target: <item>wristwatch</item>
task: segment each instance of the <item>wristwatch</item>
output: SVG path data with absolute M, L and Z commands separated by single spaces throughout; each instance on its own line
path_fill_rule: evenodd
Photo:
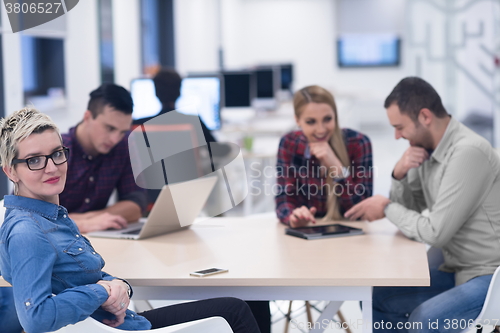
M 127 293 L 130 300 L 133 295 L 133 290 L 129 282 L 124 279 L 120 278 L 115 278 L 122 281 L 127 285 Z

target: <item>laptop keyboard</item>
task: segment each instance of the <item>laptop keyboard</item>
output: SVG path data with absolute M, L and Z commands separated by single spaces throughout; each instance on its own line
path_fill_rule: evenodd
M 127 232 L 123 232 L 122 234 L 137 235 L 140 233 L 141 229 L 135 229 L 137 230 L 132 230 Z

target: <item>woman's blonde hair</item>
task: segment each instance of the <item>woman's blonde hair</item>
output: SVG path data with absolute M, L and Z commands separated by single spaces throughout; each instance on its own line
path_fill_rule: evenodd
M 31 108 L 24 108 L 4 118 L 0 119 L 0 167 L 9 167 L 18 154 L 18 144 L 23 140 L 32 134 L 41 133 L 49 129 L 55 130 L 59 136 L 61 138 L 58 128 L 51 118 L 35 109 Z M 15 188 L 14 193 L 17 193 L 17 184 L 14 182 Z
M 337 157 L 338 157 L 344 167 L 349 167 L 351 163 L 349 157 L 343 137 L 343 135 L 338 122 L 337 109 L 333 95 L 325 89 L 316 85 L 312 85 L 303 88 L 295 93 L 293 101 L 295 115 L 297 119 L 299 119 L 306 105 L 310 103 L 323 103 L 329 105 L 334 112 L 335 127 L 332 135 L 330 139 L 329 144 Z M 328 192 L 327 211 L 325 216 L 325 220 L 337 220 L 342 219 L 338 205 L 337 195 L 335 194 L 334 181 L 332 177 L 330 177 L 330 173 L 328 170 L 327 175 Z

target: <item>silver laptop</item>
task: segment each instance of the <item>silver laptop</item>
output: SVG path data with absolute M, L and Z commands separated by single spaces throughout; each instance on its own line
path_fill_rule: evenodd
M 135 239 L 133 240 L 143 239 L 187 228 L 192 224 L 201 211 L 211 192 L 217 180 L 217 177 L 211 176 L 190 181 L 164 186 L 161 191 L 148 217 L 140 220 L 139 222 L 129 224 L 126 229 L 97 231 L 88 233 L 89 236 L 111 238 Z

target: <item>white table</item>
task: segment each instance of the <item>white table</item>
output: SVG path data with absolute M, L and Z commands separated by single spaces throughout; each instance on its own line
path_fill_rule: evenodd
M 430 284 L 425 245 L 407 239 L 387 219 L 371 223 L 364 222 L 346 223 L 365 229 L 366 235 L 309 241 L 284 235 L 285 227 L 277 222 L 276 218 L 255 216 L 243 218 L 215 218 L 195 224 L 189 229 L 140 241 L 91 238 L 93 245 L 106 261 L 105 270 L 111 274 L 128 280 L 134 287 L 134 299 L 161 299 L 180 300 L 201 299 L 213 297 L 232 296 L 247 300 L 326 300 L 331 301 L 317 322 L 322 323 L 324 318 L 331 319 L 344 300 L 358 300 L 363 302 L 363 332 L 371 332 L 372 303 L 372 286 L 426 286 Z M 230 272 L 202 278 L 188 276 L 190 272 L 212 267 L 227 268 Z M 325 326 L 321 327 L 310 332 L 321 332 Z

